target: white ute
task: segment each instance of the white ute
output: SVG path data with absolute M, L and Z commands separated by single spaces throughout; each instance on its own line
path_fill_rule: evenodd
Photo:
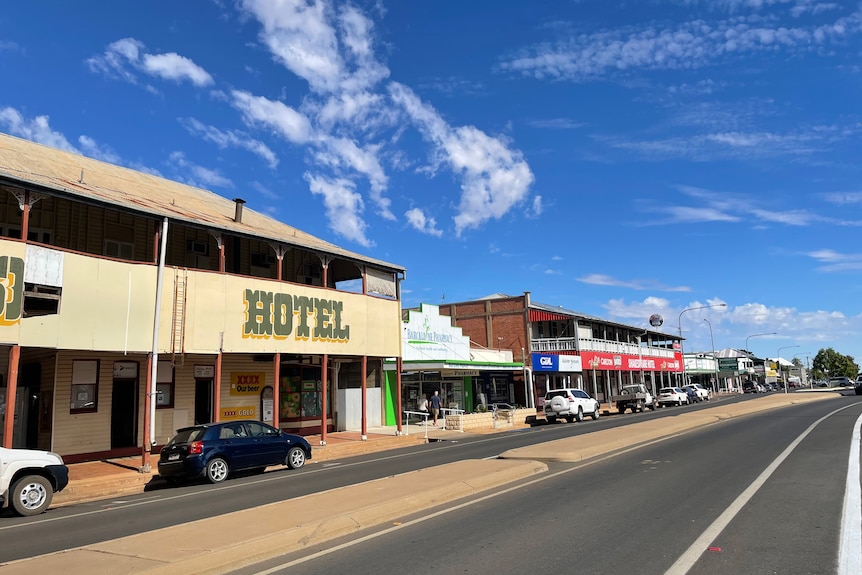
M 582 421 L 585 414 L 589 414 L 595 421 L 600 415 L 600 405 L 598 401 L 582 390 L 573 388 L 564 388 L 547 391 L 544 398 L 543 409 L 546 419 L 550 423 L 555 423 L 558 418 L 564 418 L 569 422 Z
M 37 515 L 43 512 L 50 506 L 54 493 L 63 490 L 68 484 L 68 468 L 64 463 L 61 456 L 52 452 L 23 449 L 9 449 L 0 447 L 0 508 L 11 506 L 16 513 L 23 516 Z

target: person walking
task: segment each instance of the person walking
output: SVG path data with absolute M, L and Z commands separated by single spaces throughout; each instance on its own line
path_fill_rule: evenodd
M 437 422 L 441 407 L 442 407 L 442 399 L 439 395 L 439 391 L 435 390 L 430 400 L 430 406 L 433 418 L 433 425 L 437 427 Z

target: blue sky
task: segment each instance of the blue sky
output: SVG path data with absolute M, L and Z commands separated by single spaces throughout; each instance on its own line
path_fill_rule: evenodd
M 514 295 L 530 291 L 534 300 L 642 327 L 652 313 L 662 314 L 670 334 L 681 324 L 687 351 L 711 349 L 709 319 L 716 348 L 749 345 L 760 356 L 807 357 L 828 346 L 862 361 L 860 170 L 862 11 L 859 3 L 810 0 L 471 0 L 356 1 L 282 0 L 111 2 L 38 1 L 9 3 L 0 14 L 0 131 L 247 200 L 249 207 L 355 251 L 405 266 L 404 305 L 462 301 L 498 292 Z M 681 310 L 720 303 L 727 306 L 687 312 Z

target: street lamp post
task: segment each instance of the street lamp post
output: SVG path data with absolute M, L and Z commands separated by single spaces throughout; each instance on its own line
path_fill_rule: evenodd
M 709 328 L 711 341 L 712 351 L 712 355 L 714 367 L 714 374 L 713 379 L 715 387 L 716 395 L 719 390 L 718 377 L 717 360 L 715 356 L 715 347 L 711 322 L 706 318 L 703 320 L 708 324 Z
M 682 339 L 682 335 L 681 318 L 684 313 L 690 311 L 710 308 L 727 307 L 727 303 L 721 303 L 717 304 L 714 304 L 683 309 L 678 316 L 678 328 L 680 340 L 680 345 L 682 360 L 682 383 L 686 384 L 686 376 L 684 350 Z
M 779 373 L 781 373 L 781 368 L 780 359 L 781 361 L 780 353 L 782 349 L 797 348 L 802 346 L 800 345 L 793 345 L 780 347 L 778 349 L 776 361 L 778 363 Z M 788 388 L 786 380 L 785 383 L 784 387 L 786 395 L 788 392 Z
M 750 353 L 750 351 L 748 347 L 748 342 L 750 338 L 755 337 L 774 335 L 777 335 L 777 332 L 770 332 L 768 333 L 763 333 L 753 334 L 746 337 L 745 342 L 745 351 Z

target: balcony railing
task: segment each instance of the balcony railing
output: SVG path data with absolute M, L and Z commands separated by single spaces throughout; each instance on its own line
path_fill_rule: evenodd
M 645 357 L 674 358 L 674 351 L 670 349 L 642 346 L 634 344 L 589 338 L 541 338 L 532 340 L 531 352 L 587 351 L 611 353 Z

